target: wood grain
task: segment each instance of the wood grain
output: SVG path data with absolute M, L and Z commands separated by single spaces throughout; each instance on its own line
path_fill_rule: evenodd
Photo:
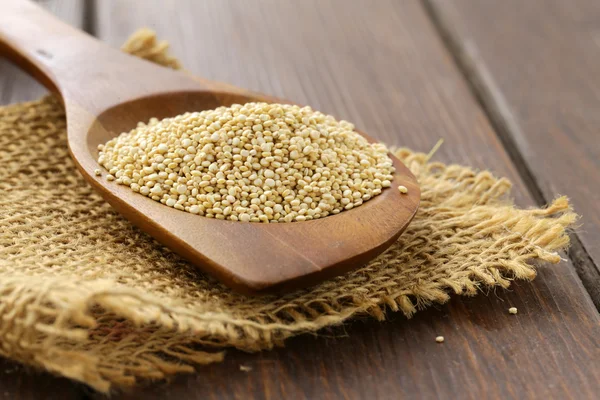
M 0 105 L 8 104 L 18 102 L 34 100 L 47 93 L 47 89 L 40 84 L 24 72 L 5 59 L 0 56 Z M 60 19 L 76 27 L 82 28 L 84 23 L 84 0 L 44 0 L 37 2 L 42 6 L 50 11 Z
M 139 26 L 149 26 L 173 44 L 173 51 L 193 73 L 290 99 L 356 122 L 360 128 L 390 143 L 428 151 L 441 136 L 447 141 L 436 158 L 490 169 L 514 180 L 517 199 L 522 206 L 534 203 L 503 147 L 418 2 L 272 1 L 219 1 L 137 2 L 112 0 L 98 4 L 98 35 L 116 46 Z M 385 325 L 367 321 L 320 334 L 325 337 L 300 337 L 289 342 L 285 349 L 253 355 L 230 351 L 224 364 L 199 369 L 198 375 L 178 377 L 172 384 L 153 385 L 142 393 L 149 398 L 397 398 L 408 397 L 437 398 L 501 398 L 568 397 L 593 398 L 598 385 L 598 316 L 569 262 L 558 266 L 543 267 L 535 282 L 473 299 L 455 299 L 441 311 L 429 310 L 408 321 L 398 315 Z M 521 313 L 511 320 L 506 310 L 514 304 Z M 434 342 L 439 333 L 447 338 L 442 346 Z M 250 372 L 240 371 L 240 365 L 252 367 Z
M 82 399 L 82 386 L 71 381 L 65 378 L 58 378 L 46 372 L 34 370 L 23 366 L 15 362 L 0 358 L 0 399 L 5 400 L 69 400 Z
M 600 86 L 600 2 L 593 0 L 575 0 L 566 2 L 559 0 L 507 1 L 429 0 L 433 12 L 459 56 L 459 61 L 477 88 L 479 95 L 499 130 L 515 153 L 521 170 L 535 186 L 540 198 L 548 201 L 559 195 L 569 195 L 577 212 L 582 215 L 582 226 L 576 230 L 577 242 L 570 254 L 576 260 L 580 275 L 599 308 L 600 303 L 600 209 L 597 204 L 600 197 Z

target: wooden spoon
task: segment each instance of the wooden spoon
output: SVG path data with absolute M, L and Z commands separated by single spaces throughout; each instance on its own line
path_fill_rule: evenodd
M 270 224 L 223 221 L 195 215 L 168 207 L 93 173 L 97 167 L 97 145 L 154 117 L 161 119 L 191 111 L 198 111 L 253 101 L 286 102 L 279 99 L 211 81 L 196 79 L 112 49 L 88 35 L 61 22 L 26 0 L 3 0 L 0 6 L 0 52 L 20 65 L 51 90 L 61 96 L 66 110 L 70 153 L 83 177 L 119 212 L 137 226 L 206 272 L 215 276 L 227 285 L 243 293 L 281 292 L 312 284 L 363 265 L 389 247 L 407 226 L 417 211 L 421 192 L 413 174 L 396 158 L 392 157 L 396 170 L 391 188 L 357 208 L 320 219 L 302 222 Z M 408 187 L 408 194 L 399 194 L 398 185 Z

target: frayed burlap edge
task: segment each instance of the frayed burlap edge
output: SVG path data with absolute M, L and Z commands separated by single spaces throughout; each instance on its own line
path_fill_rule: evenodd
M 367 265 L 343 278 L 331 280 L 315 287 L 277 298 L 246 299 L 214 283 L 215 288 L 200 288 L 227 299 L 221 306 L 202 310 L 200 303 L 194 305 L 109 279 L 29 273 L 26 263 L 15 269 L 9 257 L 0 259 L 0 331 L 2 355 L 85 383 L 102 392 L 108 392 L 112 385 L 133 385 L 140 379 L 158 379 L 179 372 L 193 372 L 193 365 L 221 361 L 223 352 L 209 350 L 230 347 L 253 351 L 272 348 L 291 336 L 338 324 L 358 315 L 369 315 L 383 321 L 386 310 L 400 311 L 409 317 L 416 311 L 433 303 L 445 303 L 451 294 L 474 295 L 483 287 L 508 287 L 513 278 L 532 280 L 536 273 L 530 263 L 535 260 L 557 263 L 561 260 L 558 252 L 570 243 L 565 230 L 578 218 L 570 209 L 567 198 L 559 198 L 545 209 L 518 210 L 506 199 L 511 185 L 506 179 L 496 179 L 487 171 L 477 172 L 465 167 L 429 162 L 428 156 L 401 148 L 395 153 L 417 176 L 422 187 L 422 203 L 419 213 L 407 231 L 391 249 Z M 146 30 L 130 39 L 124 49 L 171 67 L 178 66 L 177 61 L 167 56 L 165 43 L 158 43 L 152 33 Z M 51 98 L 42 101 L 7 107 L 9 117 L 25 110 L 63 118 L 58 104 Z M 13 216 L 7 213 L 0 220 L 0 224 L 11 224 Z M 9 247 L 10 237 L 4 236 L 0 248 Z

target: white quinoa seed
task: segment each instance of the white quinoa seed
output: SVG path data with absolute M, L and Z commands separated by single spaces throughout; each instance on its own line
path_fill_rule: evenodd
M 397 187 L 399 188 L 398 189 L 400 193 L 404 194 L 408 193 L 408 189 L 405 186 L 401 185 Z
M 99 162 L 109 173 L 106 178 L 128 186 L 133 190 L 171 207 L 207 217 L 246 222 L 290 222 L 317 219 L 357 207 L 381 193 L 383 189 L 391 186 L 394 170 L 387 148 L 382 144 L 371 144 L 354 130 L 354 126 L 346 121 L 338 121 L 309 107 L 261 103 L 248 103 L 199 112 L 184 114 L 161 121 L 154 119 L 99 146 Z
M 101 175 L 101 171 L 100 169 L 96 169 L 95 168 L 94 173 L 96 176 L 100 176 Z
M 510 307 L 512 308 L 508 308 L 510 309 L 508 310 L 510 314 L 514 314 L 513 315 L 518 313 L 518 309 L 515 307 Z
M 443 343 L 445 339 L 444 340 L 444 336 L 437 336 L 436 338 L 436 342 L 439 343 Z

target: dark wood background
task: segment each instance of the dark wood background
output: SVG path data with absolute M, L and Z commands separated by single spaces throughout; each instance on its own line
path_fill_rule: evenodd
M 172 44 L 172 50 L 194 74 L 293 100 L 355 122 L 358 127 L 386 142 L 428 152 L 441 137 L 446 141 L 435 158 L 491 170 L 513 180 L 515 200 L 520 206 L 542 205 L 560 194 L 569 194 L 584 223 L 572 235 L 574 246 L 559 266 L 540 266 L 538 279 L 531 283 L 516 283 L 509 291 L 499 290 L 472 298 L 455 298 L 446 305 L 420 312 L 411 321 L 393 313 L 385 324 L 366 319 L 289 341 L 284 349 L 256 354 L 228 351 L 224 364 L 198 368 L 196 375 L 175 377 L 171 382 L 150 384 L 131 392 L 114 394 L 112 398 L 219 398 L 381 399 L 412 398 L 596 398 L 600 390 L 600 318 L 594 303 L 600 306 L 600 212 L 597 203 L 600 195 L 600 3 L 595 0 L 513 0 L 499 1 L 485 0 L 228 0 L 48 0 L 38 1 L 61 18 L 118 47 L 137 28 L 147 25 Z M 77 399 L 102 397 L 82 385 L 0 361 L 0 397 L 24 399 Z M 0 59 L 0 105 L 38 97 L 46 90 Z M 506 310 L 517 306 L 520 314 L 511 317 Z M 443 345 L 434 342 L 437 335 L 446 336 Z

